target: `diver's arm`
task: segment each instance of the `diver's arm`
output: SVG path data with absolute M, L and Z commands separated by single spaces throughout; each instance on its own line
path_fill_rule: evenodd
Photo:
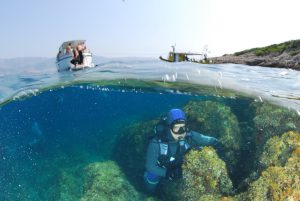
M 204 135 L 200 133 L 194 131 L 190 131 L 192 140 L 199 146 L 216 146 L 214 145 L 218 144 L 218 140 L 216 138 Z
M 159 167 L 157 164 L 158 159 L 160 150 L 159 143 L 151 141 L 149 145 L 148 146 L 146 158 L 146 170 L 151 173 L 156 174 L 156 175 L 161 177 L 165 177 L 166 173 L 166 168 Z

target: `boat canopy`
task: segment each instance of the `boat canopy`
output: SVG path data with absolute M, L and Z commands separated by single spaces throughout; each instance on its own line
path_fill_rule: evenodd
M 86 40 L 71 40 L 73 41 L 69 41 L 63 42 L 59 49 L 61 50 L 62 49 L 66 49 L 66 47 L 67 47 L 69 43 L 71 43 L 71 47 L 74 48 L 76 48 L 77 45 L 83 43 L 84 45 L 85 41 Z
M 188 55 L 186 56 L 191 55 L 204 55 L 200 53 L 196 53 L 184 52 L 169 52 L 173 54 L 184 55 Z

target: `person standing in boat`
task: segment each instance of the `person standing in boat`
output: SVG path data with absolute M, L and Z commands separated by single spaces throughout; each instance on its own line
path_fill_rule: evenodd
M 74 48 L 73 51 L 73 58 L 70 62 L 74 65 L 75 65 L 75 68 L 78 63 L 79 63 L 78 58 L 78 53 L 77 48 Z
M 78 63 L 79 65 L 83 64 L 83 53 L 84 47 L 83 43 L 79 43 L 77 46 L 78 56 Z
M 70 42 L 66 48 L 66 54 L 71 54 L 72 50 L 72 47 Z

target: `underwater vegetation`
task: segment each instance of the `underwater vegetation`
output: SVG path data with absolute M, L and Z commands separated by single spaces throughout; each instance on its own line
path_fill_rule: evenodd
M 273 166 L 284 166 L 289 159 L 289 158 L 294 157 L 299 157 L 300 151 L 300 137 L 299 133 L 294 132 L 290 131 L 291 132 L 284 133 L 281 137 L 277 136 L 275 136 L 268 140 L 264 147 L 264 149 L 263 153 L 260 158 L 259 163 L 261 167 L 261 168 L 265 168 Z
M 240 150 L 240 131 L 237 118 L 230 108 L 224 104 L 218 102 L 208 101 L 191 101 L 183 108 L 186 113 L 189 127 L 192 130 L 198 131 L 206 135 L 213 136 L 217 138 L 223 146 L 225 154 L 225 159 L 228 165 L 230 170 L 232 171 L 237 163 Z
M 295 131 L 300 132 L 300 116 L 295 112 L 288 110 L 288 109 L 265 103 L 255 103 L 250 106 L 253 107 L 254 115 L 253 121 L 254 123 L 254 135 L 253 137 L 255 141 L 256 151 L 256 160 L 262 154 L 263 148 L 267 140 L 274 136 L 280 136 L 284 133 L 288 131 Z
M 141 200 L 139 194 L 133 187 L 126 179 L 124 175 L 116 163 L 112 161 L 101 162 L 93 163 L 89 165 L 85 168 L 85 172 L 87 175 L 87 177 L 85 185 L 84 194 L 80 201 L 137 201 Z
M 289 200 L 300 200 L 300 133 L 289 131 L 291 132 L 284 133 L 281 137 L 275 136 L 269 140 L 265 146 L 264 151 L 261 157 L 260 163 L 264 165 L 264 169 L 260 173 L 260 177 L 256 180 L 249 184 L 249 188 L 244 192 L 235 196 L 231 197 L 224 197 L 223 200 L 241 201 L 246 200 Z
M 66 201 L 74 200 L 83 201 L 132 201 L 137 201 L 142 200 L 141 195 L 129 182 L 125 177 L 123 172 L 122 172 L 117 164 L 113 161 L 108 161 L 88 163 L 84 165 L 81 165 L 66 169 L 61 170 L 57 178 L 57 182 L 56 186 L 58 187 L 57 191 L 59 194 L 53 200 Z
M 183 187 L 181 191 L 183 196 L 183 200 L 218 200 L 223 194 L 227 194 L 231 192 L 233 187 L 230 178 L 229 178 L 225 162 L 220 159 L 214 149 L 210 147 L 205 147 L 202 151 L 194 150 L 190 151 L 186 156 L 182 167 L 183 171 Z
M 152 121 L 144 122 L 140 123 L 136 123 L 124 129 L 116 141 L 115 146 L 113 153 L 113 157 L 124 171 L 128 179 L 136 185 L 136 187 L 142 190 L 140 185 L 142 182 L 144 171 L 145 157 L 147 149 L 148 144 L 151 137 L 154 136 L 154 127 L 158 122 L 158 120 L 154 120 Z
M 57 179 L 57 183 L 56 185 L 58 189 L 57 190 L 58 194 L 55 200 L 63 201 L 70 200 L 79 200 L 81 196 L 83 196 L 84 189 L 84 185 L 85 177 L 83 169 L 84 167 L 83 165 L 79 165 L 74 167 L 60 170 L 57 176 L 56 181 Z
M 251 184 L 248 193 L 247 197 L 253 200 L 257 199 L 266 200 L 300 200 L 300 137 L 300 133 L 294 132 L 290 132 L 284 133 L 281 137 L 275 136 L 269 140 L 267 142 L 260 160 L 260 164 L 262 164 L 266 169 L 263 170 L 259 179 Z

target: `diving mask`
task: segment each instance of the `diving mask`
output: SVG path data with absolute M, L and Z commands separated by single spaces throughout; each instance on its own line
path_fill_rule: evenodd
M 177 124 L 173 124 L 171 128 L 172 133 L 175 135 L 182 135 L 186 134 L 186 127 L 185 123 L 175 123 Z

